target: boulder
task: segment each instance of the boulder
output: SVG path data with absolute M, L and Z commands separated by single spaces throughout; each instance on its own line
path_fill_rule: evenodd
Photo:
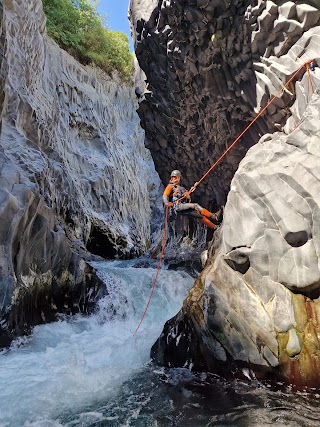
M 300 385 L 319 385 L 318 338 L 318 321 L 320 286 L 318 227 L 319 193 L 318 153 L 319 129 L 319 107 L 320 61 L 316 59 L 316 68 L 310 72 L 308 63 L 320 50 L 320 5 L 316 2 L 274 2 L 267 0 L 240 2 L 237 8 L 229 2 L 210 0 L 207 6 L 191 1 L 185 2 L 185 9 L 197 9 L 197 21 L 208 22 L 207 30 L 194 33 L 196 26 L 191 27 L 180 9 L 170 2 L 170 23 L 166 14 L 167 1 L 156 12 L 156 23 L 161 21 L 165 26 L 156 26 L 137 41 L 139 65 L 145 72 L 149 90 L 154 96 L 140 101 L 147 107 L 139 114 L 144 128 L 144 111 L 156 110 L 160 117 L 165 114 L 184 128 L 184 138 L 166 121 L 170 137 L 170 162 L 167 152 L 158 152 L 154 162 L 162 180 L 176 167 L 185 172 L 187 186 L 193 185 L 235 139 L 267 104 L 272 97 L 277 96 L 264 113 L 249 129 L 233 149 L 197 189 L 192 197 L 209 207 L 226 202 L 225 219 L 208 254 L 206 266 L 186 300 L 181 312 L 168 322 L 152 351 L 155 360 L 168 366 L 181 366 L 218 371 L 223 363 L 236 361 L 239 366 L 250 365 L 257 371 L 268 372 Z M 158 85 L 154 73 L 149 76 L 147 65 L 166 50 L 169 72 L 166 89 Z M 146 131 L 152 153 L 159 137 L 156 131 Z M 195 154 L 192 160 L 186 143 L 191 137 Z M 174 40 L 175 56 L 165 47 Z M 159 92 L 164 103 L 155 105 L 153 99 L 159 99 Z M 175 38 L 175 33 L 183 33 L 182 42 Z M 180 145 L 187 147 L 183 152 L 174 149 Z M 184 94 L 176 98 L 173 93 Z

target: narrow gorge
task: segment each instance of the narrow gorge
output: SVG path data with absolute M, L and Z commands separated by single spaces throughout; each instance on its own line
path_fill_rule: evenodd
M 0 236 L 0 291 L 1 311 L 0 344 L 7 345 L 14 336 L 26 333 L 32 325 L 53 320 L 57 313 L 90 312 L 97 300 L 106 290 L 87 261 L 103 258 L 132 257 L 144 253 L 150 244 L 150 233 L 152 209 L 156 209 L 160 183 L 149 152 L 144 146 L 144 133 L 140 127 L 134 91 L 130 86 L 122 84 L 116 75 L 111 78 L 97 68 L 82 65 L 61 49 L 46 34 L 46 23 L 41 0 L 6 0 L 0 4 L 1 22 L 1 79 Z
M 28 333 L 33 326 L 55 320 L 57 314 L 91 313 L 95 305 L 108 290 L 93 266 L 95 261 L 118 258 L 129 259 L 145 254 L 149 257 L 159 256 L 159 236 L 165 218 L 160 196 L 173 168 L 182 171 L 184 185 L 188 188 L 197 183 L 210 167 L 267 105 L 266 110 L 248 129 L 233 148 L 194 192 L 192 199 L 214 211 L 224 204 L 224 221 L 212 236 L 201 226 L 190 226 L 189 230 L 168 245 L 167 260 L 176 251 L 175 266 L 179 266 L 179 256 L 185 268 L 184 250 L 198 258 L 198 243 L 207 241 L 208 249 L 203 255 L 203 269 L 177 315 L 168 321 L 151 351 L 152 359 L 160 365 L 212 372 L 249 368 L 252 377 L 280 379 L 298 386 L 319 386 L 320 310 L 320 178 L 319 157 L 320 135 L 320 8 L 318 0 L 130 0 L 129 10 L 136 65 L 134 85 L 124 84 L 115 73 L 111 76 L 92 65 L 81 65 L 48 37 L 41 0 L 3 0 L 0 5 L 1 27 L 0 246 L 0 299 L 1 303 L 0 346 L 7 347 L 13 338 Z
M 222 362 L 251 367 L 254 375 L 277 377 L 298 385 L 319 385 L 319 297 L 320 291 L 319 188 L 320 100 L 318 90 L 320 79 L 320 7 L 317 1 L 250 1 L 204 0 L 144 2 L 131 0 L 131 14 L 135 30 L 137 59 L 146 76 L 145 92 L 140 89 L 139 113 L 148 144 L 160 176 L 165 176 L 173 166 L 179 165 L 186 175 L 186 183 L 190 188 L 267 104 L 273 96 L 278 95 L 264 113 L 248 130 L 233 149 L 196 190 L 194 197 L 214 207 L 226 202 L 224 220 L 209 249 L 206 265 L 178 315 L 168 323 L 152 350 L 154 361 L 167 366 L 190 366 L 198 370 L 221 372 Z M 292 82 L 281 92 L 282 87 L 293 77 Z

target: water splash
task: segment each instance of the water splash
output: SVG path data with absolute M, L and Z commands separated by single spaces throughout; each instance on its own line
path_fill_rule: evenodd
M 79 316 L 69 318 L 65 317 L 54 323 L 35 327 L 31 336 L 15 342 L 9 351 L 3 351 L 0 356 L 0 427 L 39 426 L 59 426 L 60 420 L 65 419 L 66 415 L 77 411 L 81 408 L 82 412 L 96 404 L 103 402 L 115 394 L 122 383 L 127 380 L 144 367 L 149 359 L 150 348 L 161 332 L 165 321 L 177 313 L 188 290 L 193 285 L 193 278 L 186 273 L 162 270 L 159 276 L 158 286 L 143 325 L 136 336 L 132 335 L 139 320 L 149 293 L 155 272 L 154 268 L 133 268 L 131 261 L 95 263 L 96 269 L 108 287 L 109 295 L 101 300 L 96 314 L 89 317 Z M 99 416 L 91 413 L 90 417 Z

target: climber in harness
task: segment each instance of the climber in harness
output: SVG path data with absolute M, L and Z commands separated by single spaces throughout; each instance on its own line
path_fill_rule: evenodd
M 163 195 L 163 202 L 166 206 L 173 207 L 173 209 L 176 214 L 192 216 L 192 217 L 201 219 L 202 222 L 209 228 L 213 229 L 222 222 L 223 212 L 222 208 L 215 214 L 212 213 L 198 204 L 196 203 L 191 203 L 190 196 L 188 192 L 184 187 L 180 185 L 181 173 L 178 169 L 171 172 L 171 178 L 169 183 L 165 189 Z M 179 199 L 184 196 L 182 200 Z

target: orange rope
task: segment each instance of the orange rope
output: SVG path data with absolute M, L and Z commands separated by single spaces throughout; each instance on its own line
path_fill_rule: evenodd
M 149 298 L 142 316 L 140 321 L 133 335 L 134 336 L 137 332 L 145 316 L 149 306 L 152 297 L 154 292 L 158 276 L 162 262 L 166 241 L 168 217 L 169 206 L 166 206 L 166 210 L 164 227 L 162 241 L 162 246 L 159 261 L 158 263 L 156 275 L 154 279 Z
M 311 96 L 313 96 L 313 89 L 311 77 L 309 63 L 310 65 L 309 61 L 307 64 L 306 62 L 306 66 L 308 77 L 309 91 L 310 89 Z
M 289 84 L 297 75 L 303 67 L 306 67 L 307 71 L 309 70 L 309 64 L 314 60 L 309 60 L 300 67 L 292 76 L 288 81 L 277 93 L 266 105 L 255 118 L 244 130 L 215 162 L 201 178 L 198 182 L 194 184 L 188 192 L 188 193 L 192 193 L 196 188 L 208 175 L 226 155 L 241 138 L 247 131 L 258 119 L 272 103 L 285 89 Z M 179 201 L 185 198 L 187 196 L 183 196 Z
M 298 69 L 292 76 L 288 81 L 277 93 L 266 105 L 255 118 L 244 130 L 225 151 L 208 170 L 201 178 L 197 183 L 196 182 L 187 193 L 192 193 L 196 188 L 209 174 L 216 166 L 226 155 L 232 148 L 241 138 L 247 131 L 258 119 L 265 111 L 274 100 L 282 93 L 292 80 L 293 80 L 303 67 L 305 67 L 308 73 L 309 81 L 309 86 L 311 90 L 312 95 L 313 93 L 312 85 L 309 68 L 309 64 L 314 60 L 309 60 Z M 165 221 L 162 240 L 162 245 L 161 252 L 158 264 L 156 275 L 152 286 L 150 295 L 144 311 L 140 321 L 133 335 L 136 334 L 145 316 L 155 289 L 156 284 L 163 258 L 166 240 L 167 227 L 168 217 L 168 211 L 169 207 L 166 205 L 166 210 Z M 186 197 L 186 194 L 178 200 L 174 203 L 177 203 Z

